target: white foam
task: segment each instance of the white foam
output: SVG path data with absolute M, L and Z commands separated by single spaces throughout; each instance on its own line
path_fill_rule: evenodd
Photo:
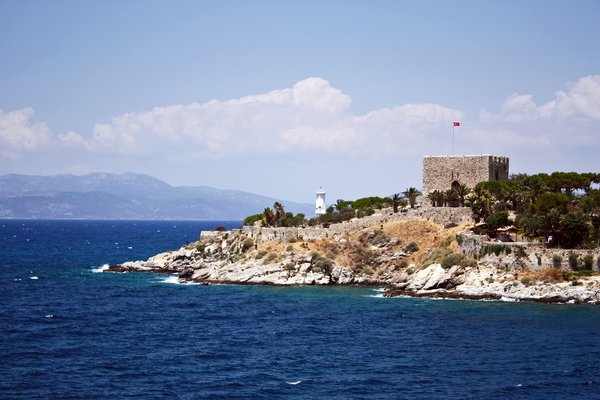
M 49 315 L 45 315 L 45 318 L 54 318 L 54 315 L 52 314 L 47 314 Z
M 162 283 L 175 284 L 179 284 L 179 277 L 176 273 L 175 275 L 171 275 L 165 278 L 163 278 L 159 281 Z
M 37 280 L 40 279 L 36 276 L 31 276 L 30 279 L 33 280 Z
M 505 302 L 519 302 L 519 299 L 511 298 L 513 297 L 502 296 L 500 299 L 500 301 Z
M 105 264 L 97 268 L 92 268 L 91 271 L 95 273 L 101 273 L 107 271 L 109 269 L 109 265 L 107 264 Z
M 385 288 L 375 288 L 370 290 L 377 293 L 377 294 L 370 295 L 366 295 L 365 297 L 374 298 L 384 298 L 384 296 Z
M 286 382 L 287 384 L 292 385 L 297 385 L 301 383 L 303 381 L 299 380 L 298 381 L 288 382 Z

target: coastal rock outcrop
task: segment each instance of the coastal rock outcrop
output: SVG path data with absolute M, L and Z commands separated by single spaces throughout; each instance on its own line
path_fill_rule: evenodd
M 159 273 L 178 274 L 180 283 L 191 282 L 208 284 L 221 283 L 278 285 L 373 285 L 385 287 L 384 296 L 408 295 L 412 296 L 521 301 L 577 303 L 600 303 L 600 275 L 583 276 L 566 270 L 545 267 L 533 268 L 526 266 L 527 260 L 542 261 L 550 256 L 537 249 L 530 255 L 518 245 L 510 252 L 497 246 L 492 248 L 500 254 L 496 256 L 488 251 L 489 243 L 469 235 L 461 235 L 466 226 L 442 225 L 429 220 L 387 221 L 319 239 L 299 240 L 292 236 L 285 241 L 279 240 L 264 241 L 264 237 L 253 236 L 245 229 L 203 234 L 201 241 L 189 244 L 179 249 L 155 255 L 147 260 L 126 262 L 108 266 L 109 272 L 128 272 L 141 271 Z M 459 242 L 466 247 L 461 249 Z

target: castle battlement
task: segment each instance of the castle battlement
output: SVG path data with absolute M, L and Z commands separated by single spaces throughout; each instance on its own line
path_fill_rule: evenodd
M 471 188 L 480 182 L 492 180 L 507 180 L 509 173 L 509 157 L 486 154 L 480 155 L 425 156 L 423 159 L 423 196 L 426 196 L 435 190 L 446 191 L 456 184 L 464 184 Z

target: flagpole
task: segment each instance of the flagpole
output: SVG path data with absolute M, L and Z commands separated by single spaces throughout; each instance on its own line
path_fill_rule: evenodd
M 455 125 L 453 122 L 452 137 L 452 150 L 451 155 L 454 155 L 454 137 Z

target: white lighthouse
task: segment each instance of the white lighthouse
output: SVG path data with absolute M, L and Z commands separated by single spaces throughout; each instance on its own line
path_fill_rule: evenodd
M 316 192 L 315 213 L 316 217 L 318 217 L 325 214 L 326 213 L 326 209 L 325 198 L 326 192 L 321 188 Z

